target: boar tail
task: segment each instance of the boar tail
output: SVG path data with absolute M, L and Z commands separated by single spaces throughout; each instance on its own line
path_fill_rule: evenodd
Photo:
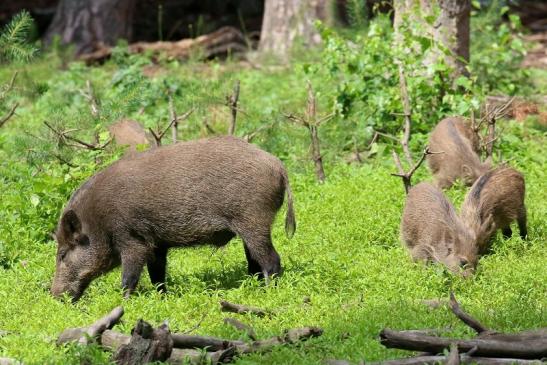
M 286 172 L 284 172 L 283 177 L 284 179 L 285 191 L 287 195 L 287 211 L 285 221 L 285 229 L 286 235 L 291 239 L 296 230 L 296 223 L 294 210 L 293 203 L 293 197 L 288 178 Z

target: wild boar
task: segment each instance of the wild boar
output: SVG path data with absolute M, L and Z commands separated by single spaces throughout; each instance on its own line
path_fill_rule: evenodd
M 126 153 L 132 155 L 136 150 L 137 145 L 146 145 L 150 144 L 147 138 L 146 133 L 144 129 L 137 121 L 129 120 L 121 120 L 111 125 L 108 129 L 112 137 L 117 145 L 124 146 L 129 146 L 129 147 Z
M 439 262 L 443 264 L 454 273 L 461 273 L 465 276 L 472 274 L 478 262 L 478 249 L 474 232 L 468 229 L 459 218 L 453 206 L 439 189 L 428 183 L 420 183 L 410 189 L 406 200 L 401 223 L 401 239 L 408 249 L 414 261 Z
M 288 236 L 293 236 L 296 225 L 293 207 L 293 199 L 286 170 L 280 160 L 255 146 L 235 137 L 219 137 L 176 144 L 151 150 L 118 161 L 91 177 L 73 194 L 63 212 L 56 231 L 57 249 L 56 270 L 51 291 L 55 297 L 67 292 L 75 301 L 80 297 L 90 282 L 100 275 L 121 264 L 122 272 L 122 286 L 128 295 L 135 289 L 145 264 L 152 282 L 160 290 L 165 290 L 166 257 L 169 248 L 208 244 L 219 246 L 226 245 L 236 234 L 243 239 L 249 274 L 263 275 L 265 279 L 281 272 L 280 258 L 272 243 L 271 236 L 272 223 L 287 194 L 287 212 L 285 220 L 285 229 Z
M 443 189 L 451 187 L 457 178 L 461 178 L 468 187 L 481 175 L 490 169 L 490 158 L 482 164 L 479 157 L 480 144 L 478 137 L 471 127 L 463 118 L 457 117 L 448 117 L 439 122 L 432 132 L 429 139 L 429 147 L 432 152 L 444 152 L 442 153 L 427 155 L 428 164 L 431 171 L 434 176 L 436 184 L 439 188 Z
M 504 237 L 509 238 L 513 234 L 509 224 L 516 220 L 519 228 L 521 238 L 525 239 L 527 235 L 527 215 L 524 201 L 525 195 L 525 183 L 523 175 L 512 167 L 502 166 L 483 174 L 472 186 L 465 199 L 461 209 L 461 217 L 465 224 L 473 230 L 481 238 L 478 242 L 480 255 L 489 251 L 492 237 L 498 229 L 502 229 Z M 484 221 L 488 216 L 492 216 L 494 223 L 487 231 L 481 231 Z

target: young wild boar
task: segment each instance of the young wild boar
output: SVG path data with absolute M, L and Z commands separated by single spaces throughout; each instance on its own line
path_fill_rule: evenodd
M 437 154 L 432 154 L 427 156 L 428 164 L 431 171 L 435 178 L 436 184 L 440 189 L 450 188 L 457 178 L 461 178 L 468 187 L 481 175 L 490 169 L 490 160 L 482 164 L 479 157 L 479 150 L 480 146 L 478 137 L 474 132 L 469 124 L 465 122 L 463 118 L 457 117 L 448 117 L 439 122 L 432 132 L 429 139 L 429 147 L 432 152 L 444 152 Z
M 286 171 L 280 160 L 253 145 L 235 137 L 216 137 L 172 145 L 152 150 L 118 161 L 89 179 L 73 194 L 62 215 L 56 232 L 57 248 L 56 270 L 51 291 L 56 297 L 65 292 L 77 300 L 92 280 L 120 264 L 122 268 L 122 286 L 128 295 L 135 289 L 144 266 L 146 265 L 152 282 L 161 290 L 165 289 L 166 261 L 167 252 L 170 248 L 207 244 L 219 246 L 225 245 L 236 235 L 242 237 L 250 275 L 257 273 L 266 277 L 281 273 L 280 258 L 273 246 L 270 234 L 272 223 L 287 193 L 286 233 L 290 236 L 295 232 L 295 221 L 292 196 Z
M 416 261 L 432 261 L 439 262 L 447 266 L 450 271 L 457 273 L 461 273 L 466 277 L 473 272 L 478 260 L 478 249 L 475 234 L 464 225 L 457 215 L 453 206 L 439 189 L 428 183 L 421 183 L 411 188 L 407 196 L 401 223 L 401 232 L 402 240 L 410 251 L 412 258 Z
M 520 235 L 523 239 L 527 237 L 526 216 L 526 208 L 524 203 L 525 191 L 525 182 L 521 173 L 510 167 L 502 166 L 488 172 L 480 177 L 473 185 L 467 195 L 462 206 L 461 213 L 462 221 L 483 239 L 478 240 L 479 253 L 484 254 L 489 250 L 491 238 L 498 229 L 502 229 L 503 235 L 507 238 L 512 235 L 510 224 L 516 220 L 520 231 Z M 495 224 L 484 231 L 483 221 L 491 215 Z

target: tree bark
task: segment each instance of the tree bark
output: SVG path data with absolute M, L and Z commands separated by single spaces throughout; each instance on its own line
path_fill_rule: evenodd
M 470 27 L 470 13 L 471 7 L 470 0 L 394 0 L 394 26 L 396 33 L 396 39 L 400 39 L 400 28 L 407 18 L 410 25 L 416 22 L 420 25 L 412 27 L 415 31 L 418 29 L 425 33 L 420 35 L 427 37 L 432 37 L 437 42 L 450 50 L 451 55 L 447 56 L 438 49 L 433 49 L 427 62 L 435 62 L 437 58 L 444 57 L 448 65 L 454 68 L 452 76 L 454 80 L 457 76 L 467 74 L 465 67 L 469 61 Z M 427 16 L 434 16 L 433 24 L 428 24 L 425 19 Z
M 74 45 L 76 55 L 92 52 L 102 45 L 113 46 L 119 38 L 131 40 L 133 17 L 136 0 L 60 0 L 54 18 L 46 33 L 45 38 L 46 43 L 50 43 L 56 35 L 60 36 L 60 43 Z
M 327 16 L 330 0 L 266 0 L 261 32 L 261 37 L 259 46 L 259 50 L 264 53 L 270 53 L 275 55 L 283 60 L 287 60 L 293 47 L 299 40 L 305 48 L 319 44 L 321 40 L 320 36 L 314 25 L 315 20 L 325 20 Z

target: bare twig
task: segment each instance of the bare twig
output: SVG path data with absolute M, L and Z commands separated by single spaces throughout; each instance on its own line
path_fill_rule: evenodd
M 175 107 L 174 109 L 174 104 L 172 94 L 170 90 L 169 89 L 167 93 L 168 97 L 169 113 L 171 123 L 169 124 L 172 128 L 172 139 L 173 143 L 177 143 L 178 122 Z
M 257 339 L 256 333 L 252 327 L 234 318 L 229 317 L 225 317 L 223 322 L 232 326 L 238 330 L 241 331 L 245 332 L 250 339 L 254 341 L 258 340 Z
M 465 312 L 460 308 L 459 304 L 456 299 L 452 291 L 450 294 L 450 307 L 453 313 L 463 322 L 477 332 L 479 335 L 485 332 L 492 332 L 478 321 Z
M 216 134 L 216 132 L 208 122 L 207 119 L 207 117 L 204 117 L 203 120 L 203 124 L 209 134 Z
M 390 175 L 401 177 L 404 183 L 405 191 L 407 194 L 411 187 L 411 180 L 412 176 L 422 163 L 425 159 L 427 155 L 443 153 L 444 152 L 431 152 L 427 146 L 423 152 L 421 157 L 408 172 L 405 172 L 403 168 L 399 157 L 397 153 L 393 150 L 393 158 L 396 166 L 399 172 L 397 173 L 393 173 Z
M 409 148 L 409 144 L 411 129 L 411 107 L 408 93 L 406 80 L 403 67 L 399 63 L 399 79 L 402 101 L 403 101 L 404 117 L 405 122 L 404 127 L 404 134 L 401 143 L 403 147 L 403 151 L 409 165 L 412 165 L 413 163 L 412 157 Z
M 44 121 L 44 124 L 59 137 L 59 141 L 63 144 L 70 147 L 83 148 L 91 150 L 102 150 L 112 142 L 112 138 L 109 138 L 106 142 L 101 145 L 89 143 L 81 140 L 75 137 L 69 135 L 68 133 L 75 131 L 74 129 L 70 130 L 60 131 L 56 129 L 52 126 L 46 121 Z M 69 143 L 68 141 L 76 142 L 76 144 Z
M 87 345 L 89 341 L 93 341 L 106 330 L 112 328 L 117 323 L 118 323 L 124 312 L 122 307 L 116 307 L 108 314 L 87 327 L 79 328 L 68 328 L 60 334 L 57 340 L 57 345 L 61 344 L 76 341 L 81 345 Z
M 543 363 L 539 360 L 528 360 L 508 358 L 478 357 L 472 357 L 465 354 L 460 355 L 460 364 L 479 365 L 540 365 Z M 423 356 L 418 356 L 414 357 L 382 361 L 380 362 L 367 362 L 366 365 L 427 365 L 446 364 L 447 358 L 442 355 L 425 355 Z M 328 363 L 334 365 L 351 364 L 348 362 L 345 363 L 342 362 L 338 363 Z M 340 362 L 344 360 L 336 360 Z
M 0 118 L 0 127 L 1 127 L 14 115 L 16 110 L 19 105 L 18 103 L 15 103 L 12 107 L 4 117 Z
M 228 97 L 226 102 L 227 106 L 231 109 L 231 120 L 228 133 L 230 135 L 234 135 L 236 127 L 237 110 L 240 90 L 240 80 L 236 80 L 234 85 L 232 94 Z
M 253 139 L 258 135 L 265 130 L 272 128 L 275 122 L 274 122 L 267 124 L 263 125 L 252 132 L 245 135 L 245 136 L 242 138 L 248 142 L 252 142 Z
M 90 80 L 86 80 L 86 91 L 80 91 L 83 96 L 87 99 L 90 105 L 90 107 L 91 113 L 94 118 L 98 118 L 100 112 L 97 100 L 93 90 L 92 84 L 91 84 Z
M 157 147 L 161 146 L 161 142 L 163 138 L 167 132 L 173 125 L 175 123 L 179 121 L 185 120 L 191 115 L 194 110 L 193 108 L 192 108 L 181 116 L 174 119 L 171 119 L 170 122 L 164 130 L 162 131 L 159 130 L 155 131 L 151 128 L 149 128 L 149 130 L 153 137 L 154 138 L 156 147 Z
M 317 117 L 316 100 L 314 92 L 310 81 L 307 81 L 307 86 L 308 94 L 306 114 L 304 118 L 293 114 L 285 114 L 286 118 L 293 122 L 303 125 L 309 130 L 311 142 L 311 148 L 312 160 L 314 160 L 316 176 L 320 183 L 324 182 L 326 177 L 325 176 L 320 148 L 320 143 L 318 135 L 318 126 L 334 117 L 334 113 L 332 113 L 320 118 Z
M 256 315 L 260 317 L 264 317 L 270 314 L 269 312 L 259 308 L 232 303 L 225 301 L 221 301 L 220 303 L 222 311 L 227 312 L 231 312 L 241 314 L 250 313 Z

